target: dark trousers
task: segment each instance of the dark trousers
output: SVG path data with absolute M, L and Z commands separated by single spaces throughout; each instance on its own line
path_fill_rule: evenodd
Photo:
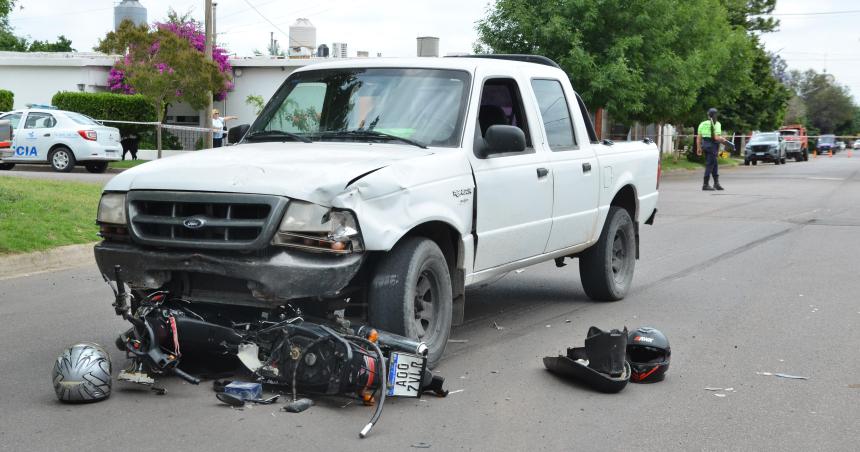
M 223 138 L 213 138 L 213 147 L 218 148 L 218 147 L 222 147 L 223 143 Z
M 704 177 L 704 183 L 706 186 L 709 182 L 711 174 L 713 175 L 716 182 L 719 175 L 718 172 L 718 152 L 719 146 L 717 142 L 709 140 L 703 140 L 702 144 L 703 152 L 705 156 L 706 162 Z

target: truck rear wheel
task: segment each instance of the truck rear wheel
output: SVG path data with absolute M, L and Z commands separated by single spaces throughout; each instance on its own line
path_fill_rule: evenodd
M 633 222 L 628 212 L 624 209 L 616 206 L 611 206 L 604 227 L 597 243 L 587 250 L 580 256 L 579 269 L 583 288 L 590 299 L 603 301 L 615 301 L 624 298 L 632 282 L 635 264 L 636 237 Z
M 452 324 L 452 284 L 446 260 L 436 243 L 423 237 L 410 237 L 397 244 L 377 265 L 369 289 L 368 314 L 370 326 L 425 342 L 428 348 L 428 366 L 432 368 L 438 364 L 446 347 Z
M 15 164 L 13 163 L 0 163 L 0 170 L 6 171 L 4 170 L 10 170 L 14 168 Z

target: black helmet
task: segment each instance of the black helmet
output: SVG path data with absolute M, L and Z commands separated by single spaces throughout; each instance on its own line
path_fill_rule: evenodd
M 712 118 L 716 118 L 718 111 L 716 108 L 710 108 L 707 112 L 708 117 Z
M 67 349 L 56 359 L 52 374 L 52 381 L 58 399 L 64 402 L 90 402 L 102 400 L 110 396 L 111 388 L 111 367 L 110 356 L 101 345 L 91 343 L 79 343 Z
M 656 329 L 648 327 L 641 327 L 628 333 L 627 352 L 627 357 L 632 369 L 631 382 L 654 382 L 662 380 L 669 367 L 671 352 L 669 342 L 663 333 Z

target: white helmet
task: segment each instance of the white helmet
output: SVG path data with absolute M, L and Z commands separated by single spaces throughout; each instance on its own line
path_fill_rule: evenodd
M 55 361 L 52 374 L 52 381 L 58 399 L 64 402 L 89 402 L 103 400 L 110 396 L 111 388 L 111 364 L 109 355 L 101 345 L 93 343 L 79 343 L 65 350 Z

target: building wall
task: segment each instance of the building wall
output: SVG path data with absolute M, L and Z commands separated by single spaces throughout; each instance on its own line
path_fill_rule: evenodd
M 93 66 L 85 67 L 63 66 L 56 67 L 46 66 L 0 66 L 0 88 L 14 92 L 14 109 L 26 108 L 27 104 L 37 103 L 42 104 L 50 104 L 53 95 L 60 91 L 81 91 L 92 92 L 103 91 L 107 89 L 107 78 L 110 68 L 109 66 L 103 67 Z

